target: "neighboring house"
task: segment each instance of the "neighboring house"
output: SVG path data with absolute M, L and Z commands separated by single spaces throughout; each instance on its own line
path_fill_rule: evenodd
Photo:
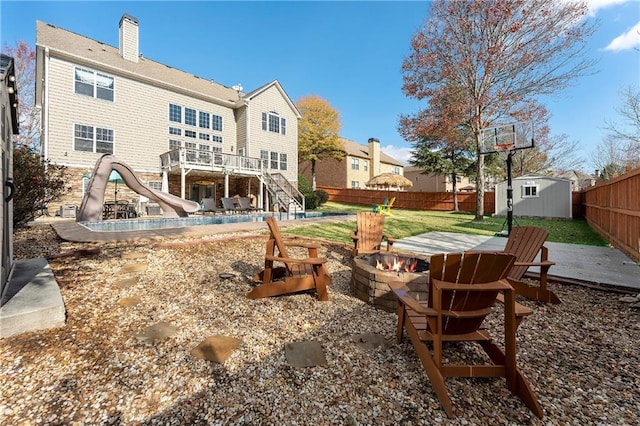
M 403 175 L 403 164 L 380 150 L 380 143 L 378 139 L 370 138 L 367 146 L 345 139 L 341 139 L 344 143 L 344 157 L 341 161 L 331 158 L 316 162 L 316 185 L 343 188 L 355 188 L 366 189 L 366 182 L 375 176 L 385 173 L 391 173 Z M 311 182 L 311 161 L 300 162 L 299 172 Z
M 596 181 L 595 177 L 581 171 L 572 170 L 570 171 L 564 172 L 556 174 L 556 178 L 557 177 L 570 180 L 572 183 L 572 191 L 581 191 L 595 185 Z
M 406 167 L 404 171 L 405 177 L 411 180 L 413 184 L 413 186 L 407 190 L 414 192 L 453 192 L 453 185 L 450 175 L 446 175 L 433 173 L 424 174 L 424 170 L 420 168 L 411 166 L 413 167 Z M 456 189 L 458 192 L 475 191 L 475 184 L 469 180 L 469 178 L 465 176 L 456 176 Z
M 298 162 L 298 119 L 302 116 L 277 80 L 247 93 L 240 86 L 228 87 L 144 57 L 139 50 L 139 24 L 136 18 L 124 13 L 119 24 L 119 47 L 113 47 L 43 22 L 37 21 L 36 47 L 37 55 L 36 106 L 41 107 L 43 128 L 41 138 L 42 154 L 45 159 L 68 167 L 72 175 L 73 193 L 61 202 L 79 205 L 97 159 L 103 154 L 111 154 L 130 165 L 140 179 L 152 189 L 163 190 L 163 180 L 170 193 L 195 201 L 238 194 L 254 196 L 262 206 L 270 207 L 283 196 L 282 188 L 297 190 Z M 118 194 L 118 199 L 136 198 L 137 194 L 125 191 Z
M 2 244 L 0 248 L 0 295 L 4 295 L 4 288 L 13 263 L 13 203 L 10 198 L 13 194 L 12 182 L 13 176 L 13 146 L 12 135 L 17 135 L 19 131 L 17 90 L 14 63 L 13 58 L 0 53 L 0 122 L 1 156 L 0 169 L 1 179 L 0 200 L 2 204 L 0 211 L 0 225 L 2 229 Z
M 525 175 L 512 179 L 513 197 L 513 217 L 540 217 L 572 219 L 572 193 L 571 180 L 541 175 Z M 507 181 L 497 183 L 495 191 L 495 216 L 507 216 Z

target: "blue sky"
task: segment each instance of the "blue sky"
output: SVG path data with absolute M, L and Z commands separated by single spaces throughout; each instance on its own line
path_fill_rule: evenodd
M 157 1 L 120 2 L 104 1 L 37 2 L 0 0 L 0 43 L 13 45 L 21 39 L 35 47 L 35 21 L 40 20 L 114 46 L 118 46 L 118 24 L 123 12 L 135 16 L 140 24 L 140 51 L 145 57 L 228 86 L 240 83 L 247 92 L 277 78 L 294 102 L 306 95 L 322 96 L 340 113 L 342 122 L 341 136 L 365 145 L 369 137 L 379 138 L 383 151 L 403 162 L 408 158 L 411 145 L 397 133 L 398 116 L 417 112 L 421 105 L 418 101 L 405 97 L 402 92 L 401 63 L 409 53 L 411 37 L 428 17 L 429 3 L 416 1 L 376 2 L 347 1 L 339 2 L 244 2 L 201 1 L 197 2 Z M 614 121 L 619 118 L 614 109 L 621 104 L 619 90 L 631 85 L 637 88 L 640 81 L 640 4 L 637 0 L 591 0 L 591 18 L 599 21 L 598 31 L 589 42 L 590 55 L 598 59 L 596 74 L 580 78 L 573 86 L 543 101 L 552 115 L 550 126 L 552 135 L 566 134 L 580 143 L 585 171 L 591 171 L 590 159 L 596 146 L 605 136 L 605 120 Z

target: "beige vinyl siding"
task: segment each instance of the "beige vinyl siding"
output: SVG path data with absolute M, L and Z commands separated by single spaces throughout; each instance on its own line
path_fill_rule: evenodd
M 220 115 L 223 119 L 223 132 L 208 130 L 208 134 L 223 136 L 222 152 L 231 153 L 231 146 L 236 146 L 236 128 L 233 110 L 218 105 L 139 82 L 122 76 L 106 73 L 115 77 L 113 102 L 74 93 L 74 68 L 77 64 L 51 57 L 49 80 L 50 93 L 49 118 L 49 129 L 57 129 L 49 134 L 49 149 L 50 157 L 53 162 L 83 166 L 92 166 L 100 154 L 74 151 L 74 124 L 80 124 L 114 129 L 114 155 L 132 166 L 136 171 L 160 171 L 159 155 L 169 150 L 169 104 L 174 103 L 185 107 Z M 191 138 L 184 138 L 184 129 L 191 129 L 199 133 L 207 129 L 185 125 L 184 122 L 174 126 L 183 128 L 183 140 Z M 201 141 L 196 136 L 195 143 L 206 143 L 212 146 L 221 146 L 217 143 Z M 97 72 L 101 70 L 84 66 Z
M 246 148 L 247 137 L 246 130 L 247 110 L 246 106 L 236 110 L 235 115 L 237 134 L 237 149 L 241 149 Z M 245 149 L 245 156 L 248 156 L 248 154 Z
M 297 148 L 298 144 L 297 121 L 296 115 L 275 85 L 269 86 L 269 88 L 255 96 L 250 102 L 250 131 L 251 139 L 250 146 L 251 152 L 246 155 L 259 158 L 261 150 L 266 150 L 270 152 L 287 153 L 287 171 L 267 169 L 268 172 L 278 172 L 283 174 L 287 179 L 293 183 L 297 182 L 298 166 L 298 155 Z M 262 112 L 268 112 L 270 111 L 277 112 L 281 118 L 286 118 L 286 134 L 276 133 L 266 130 L 262 130 Z
M 355 181 L 359 182 L 359 188 L 366 188 L 366 182 L 372 177 L 371 160 L 367 158 L 365 158 L 354 156 L 346 156 L 346 162 L 347 176 L 346 187 L 351 187 L 351 183 Z M 358 159 L 359 166 L 359 170 L 353 170 L 352 165 L 354 157 Z M 368 168 L 366 172 L 364 168 L 365 161 L 368 162 Z

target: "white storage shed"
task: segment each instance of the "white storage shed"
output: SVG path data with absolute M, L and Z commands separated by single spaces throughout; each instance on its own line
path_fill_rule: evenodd
M 526 175 L 512 179 L 513 195 L 513 217 L 538 217 L 572 219 L 572 180 L 541 175 Z M 507 216 L 507 180 L 497 184 L 495 190 L 495 216 Z

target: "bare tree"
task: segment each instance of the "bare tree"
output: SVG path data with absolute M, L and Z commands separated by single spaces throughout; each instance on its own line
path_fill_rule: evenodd
M 437 0 L 432 3 L 430 18 L 413 36 L 410 55 L 403 62 L 403 90 L 406 95 L 422 100 L 433 98 L 448 87 L 458 87 L 466 95 L 463 101 L 469 118 L 465 122 L 473 136 L 477 153 L 480 149 L 480 131 L 491 124 L 504 120 L 513 120 L 513 111 L 519 111 L 527 101 L 537 96 L 556 94 L 577 78 L 588 73 L 594 61 L 585 56 L 587 39 L 593 32 L 595 26 L 586 19 L 587 5 L 585 1 L 561 2 L 554 0 L 481 0 L 455 1 Z M 484 158 L 478 154 L 477 169 L 477 199 L 476 220 L 482 220 L 484 195 Z
M 609 132 L 609 136 L 617 141 L 616 146 L 623 158 L 619 164 L 623 166 L 636 167 L 640 167 L 640 88 L 634 88 L 630 86 L 621 91 L 622 105 L 616 109 L 621 122 L 606 121 L 606 128 Z M 603 144 L 610 146 L 612 142 L 606 139 Z M 606 151 L 606 147 L 601 148 Z
M 20 134 L 14 137 L 14 143 L 16 147 L 27 146 L 37 151 L 40 149 L 40 113 L 35 106 L 35 101 L 36 55 L 35 50 L 24 41 L 17 41 L 15 48 L 5 44 L 3 47 L 3 53 L 14 58 L 17 92 L 19 96 L 18 110 Z

